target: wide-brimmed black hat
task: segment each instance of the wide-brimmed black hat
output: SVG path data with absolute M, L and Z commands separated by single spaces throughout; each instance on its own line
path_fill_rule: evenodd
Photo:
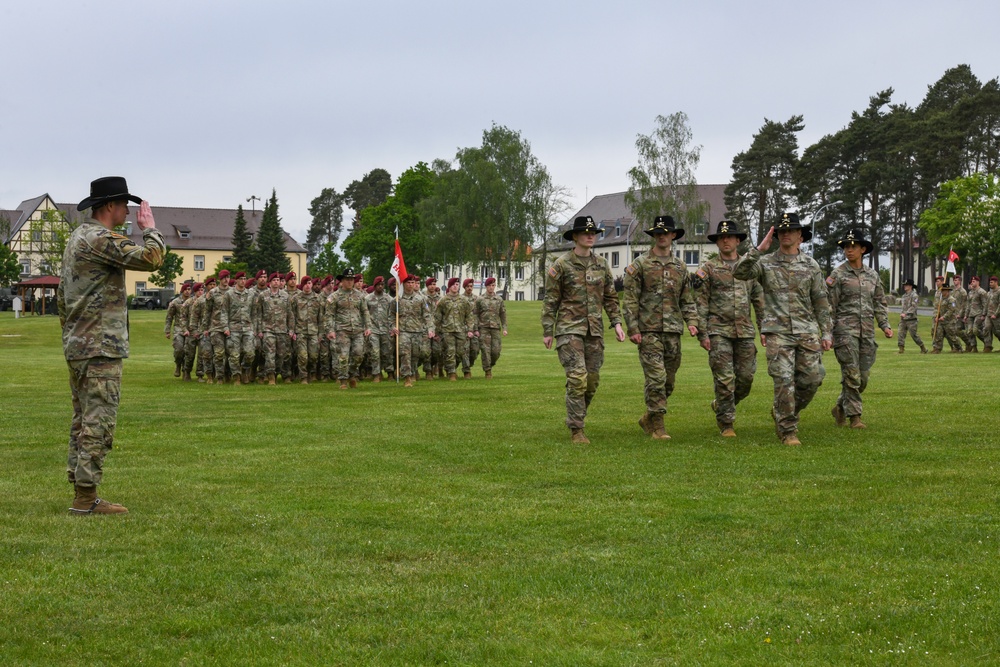
M 794 212 L 784 212 L 781 216 L 776 224 L 774 225 L 775 233 L 782 231 L 798 229 L 802 231 L 802 242 L 809 241 L 812 236 L 812 232 L 810 226 L 801 224 L 798 214 Z
M 873 251 L 873 244 L 864 237 L 864 228 L 857 227 L 848 229 L 840 240 L 837 241 L 838 246 L 842 248 L 847 244 L 854 243 L 861 245 L 865 248 L 863 255 Z
M 344 270 L 341 274 L 336 276 L 337 281 L 341 281 L 345 279 L 349 279 L 354 280 L 356 272 L 353 268 L 349 268 Z
M 76 210 L 81 211 L 107 202 L 125 199 L 141 205 L 142 199 L 129 193 L 126 179 L 122 177 L 102 177 L 91 182 L 90 191 L 90 196 L 81 201 Z
M 912 278 L 908 279 L 907 279 L 903 282 L 903 286 L 910 286 L 915 289 L 917 287 L 916 286 Z
M 673 218 L 669 214 L 655 217 L 652 227 L 650 229 L 644 230 L 648 235 L 653 236 L 660 234 L 671 232 L 675 232 L 674 241 L 684 236 L 685 231 L 682 227 L 677 227 Z
M 723 220 L 718 223 L 714 234 L 709 234 L 705 237 L 711 242 L 716 242 L 719 236 L 728 235 L 738 237 L 740 242 L 744 241 L 747 237 L 746 233 L 740 230 L 738 224 L 730 220 Z
M 574 219 L 574 226 L 563 233 L 564 240 L 572 240 L 574 234 L 583 232 L 599 234 L 604 231 L 604 228 L 598 225 L 591 216 L 579 216 Z

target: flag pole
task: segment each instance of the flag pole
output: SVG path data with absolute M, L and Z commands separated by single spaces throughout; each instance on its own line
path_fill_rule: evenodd
M 396 331 L 395 342 L 395 373 L 397 386 L 399 384 L 401 372 L 400 365 L 400 342 L 399 319 L 399 303 L 400 293 L 403 287 L 400 277 L 397 270 L 396 282 L 395 305 L 395 327 Z M 396 245 L 398 248 L 398 223 L 395 228 L 395 239 Z

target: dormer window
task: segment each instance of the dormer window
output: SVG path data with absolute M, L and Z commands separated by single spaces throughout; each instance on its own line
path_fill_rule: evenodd
M 178 234 L 179 238 L 184 239 L 190 239 L 191 236 L 190 231 L 179 231 Z
M 181 226 L 175 225 L 175 229 L 177 233 L 179 239 L 191 239 L 191 232 L 190 228 L 185 225 Z

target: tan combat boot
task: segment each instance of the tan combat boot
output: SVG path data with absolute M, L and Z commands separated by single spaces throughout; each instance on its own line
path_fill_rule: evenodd
M 407 376 L 404 382 L 404 387 L 408 388 L 413 386 L 412 378 L 408 376 Z
M 96 514 L 127 514 L 128 510 L 124 506 L 98 498 L 96 487 L 87 487 L 75 486 L 75 498 L 69 510 L 71 514 L 79 515 Z
M 471 379 L 472 376 L 470 371 L 465 371 L 463 375 L 464 377 L 464 379 Z
M 374 383 L 379 383 L 382 381 L 382 377 L 381 373 L 373 376 L 372 381 Z
M 429 380 L 433 380 L 434 378 L 434 374 L 433 370 L 431 371 L 427 371 L 425 374 L 425 379 Z
M 796 432 L 791 432 L 793 433 L 786 434 L 781 437 L 781 441 L 783 445 L 790 446 L 799 446 L 802 444 L 798 438 Z
M 191 374 L 189 370 L 184 370 L 183 372 L 182 381 L 191 382 L 192 380 Z
M 585 434 L 583 428 L 572 428 L 571 431 L 571 442 L 574 444 L 590 444 L 589 440 Z
M 850 428 L 855 429 L 865 429 L 868 427 L 861 420 L 861 415 L 855 415 L 850 417 Z
M 233 375 L 232 384 L 235 386 L 239 386 L 243 383 L 241 381 L 241 377 L 238 373 Z
M 835 405 L 832 409 L 831 412 L 837 426 L 840 427 L 847 425 L 847 419 L 839 405 Z
M 647 412 L 638 420 L 638 424 L 645 434 L 652 435 L 654 428 L 652 422 L 652 417 L 651 413 Z
M 922 345 L 920 349 L 922 355 L 923 354 L 927 354 L 928 352 L 927 348 L 926 347 Z
M 457 374 L 453 372 L 448 374 L 448 380 L 453 382 L 458 380 L 457 379 Z
M 175 377 L 180 377 L 181 375 L 181 364 L 175 364 L 174 378 Z
M 275 374 L 268 374 L 267 377 L 267 384 L 270 385 L 276 385 L 276 379 Z
M 491 370 L 487 370 L 486 372 L 485 370 L 485 378 L 488 379 L 492 379 L 492 372 Z
M 208 384 L 214 384 L 214 380 L 212 376 L 208 375 L 206 375 L 205 383 Z
M 737 437 L 735 432 L 732 424 L 719 424 L 721 436 L 729 438 L 732 437 Z
M 346 381 L 347 380 L 341 380 L 340 383 L 340 389 L 342 390 L 346 390 L 348 389 L 348 385 Z
M 358 384 L 358 380 L 359 379 L 351 377 L 349 381 L 349 385 L 351 389 L 353 389 L 357 388 Z
M 904 348 L 902 347 L 898 347 L 898 354 L 904 354 Z
M 662 413 L 653 414 L 651 421 L 653 426 L 653 431 L 651 435 L 652 438 L 658 440 L 669 440 L 671 439 L 670 435 L 666 433 L 664 425 L 664 417 Z

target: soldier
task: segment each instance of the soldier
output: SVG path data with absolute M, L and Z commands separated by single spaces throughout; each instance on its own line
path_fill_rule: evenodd
M 325 328 L 329 339 L 336 343 L 340 388 L 344 389 L 357 387 L 360 366 L 365 348 L 365 340 L 371 333 L 370 315 L 362 294 L 355 289 L 355 277 L 353 271 L 346 271 L 337 277 L 340 282 L 340 286 L 330 299 L 327 305 Z
M 389 378 L 393 378 L 395 367 L 395 355 L 390 334 L 393 324 L 390 320 L 393 304 L 393 300 L 385 291 L 385 284 L 383 276 L 377 276 L 373 283 L 373 292 L 365 297 L 371 321 L 371 334 L 369 341 L 370 369 L 374 383 L 381 382 L 383 369 L 387 372 Z
M 419 277 L 410 273 L 403 279 L 403 292 L 398 301 L 398 306 L 394 301 L 393 306 L 398 308 L 399 329 L 392 327 L 391 334 L 398 337 L 400 373 L 404 379 L 404 387 L 412 387 L 419 377 L 419 363 L 430 341 L 435 335 L 433 312 L 425 295 L 419 293 Z
M 254 342 L 256 338 L 252 320 L 255 298 L 251 292 L 245 289 L 245 273 L 241 271 L 234 275 L 235 285 L 225 292 L 223 312 L 225 342 L 229 365 L 233 378 L 233 385 L 249 384 L 256 346 Z
M 173 355 L 175 363 L 174 377 L 180 377 L 184 361 L 185 337 L 185 328 L 182 315 L 186 303 L 190 296 L 190 284 L 184 283 L 180 285 L 180 292 L 170 302 L 167 309 L 164 331 L 166 338 L 172 341 Z
M 157 229 L 149 203 L 129 193 L 125 178 L 105 177 L 91 182 L 90 195 L 78 204 L 78 212 L 91 208 L 90 217 L 73 230 L 67 241 L 62 261 L 61 277 L 56 299 L 62 332 L 63 348 L 69 371 L 73 410 L 68 449 L 67 470 L 68 481 L 74 486 L 75 497 L 69 511 L 74 514 L 125 514 L 128 510 L 123 506 L 97 497 L 97 487 L 102 481 L 104 460 L 113 445 L 119 400 L 123 361 L 129 353 L 125 279 L 125 269 L 151 272 L 162 266 L 165 249 L 163 237 Z M 126 222 L 129 200 L 140 204 L 136 222 L 143 235 L 143 245 L 137 245 L 128 237 L 112 231 Z
M 959 338 L 962 342 L 966 342 L 966 329 L 964 320 L 967 307 L 967 300 L 968 296 L 966 291 L 962 285 L 962 277 L 959 275 L 953 275 L 953 281 L 952 296 L 956 302 L 957 311 L 955 315 L 955 330 Z
M 986 315 L 984 319 L 984 353 L 993 353 L 993 348 L 992 343 L 994 336 L 1000 341 L 1000 306 L 1000 289 L 997 276 L 991 276 L 989 279 L 989 297 Z
M 827 290 L 819 266 L 813 258 L 801 253 L 800 244 L 812 237 L 811 229 L 801 224 L 796 213 L 789 212 L 782 215 L 777 224 L 771 227 L 758 246 L 739 259 L 733 271 L 734 278 L 742 280 L 753 279 L 759 281 L 764 291 L 764 314 L 761 325 L 769 371 L 774 383 L 774 399 L 772 413 L 778 438 L 785 445 L 796 446 L 801 444 L 797 434 L 800 413 L 813 399 L 825 376 L 821 353 L 832 348 L 832 320 Z M 762 256 L 770 247 L 776 233 L 780 244 L 777 252 Z
M 472 332 L 472 336 L 467 338 L 465 350 L 462 360 L 463 374 L 465 379 L 471 379 L 471 369 L 474 365 L 476 358 L 479 354 L 480 344 L 478 326 L 478 322 L 474 319 L 475 323 Z M 479 297 L 474 294 L 474 286 L 475 282 L 472 278 L 468 278 L 463 281 L 462 286 L 463 292 L 461 297 L 469 303 L 470 310 L 474 315 L 476 312 L 476 308 Z
M 250 374 L 250 378 L 251 382 L 256 381 L 262 384 L 264 376 L 264 354 L 262 349 L 260 337 L 256 335 L 256 330 L 252 344 L 252 356 Z M 248 287 L 251 292 L 251 313 L 256 313 L 258 309 L 258 303 L 263 294 L 268 291 L 268 275 L 266 271 L 262 269 L 256 272 L 252 289 Z
M 436 333 L 434 337 L 429 344 L 429 353 L 425 355 L 423 364 L 426 378 L 430 380 L 437 376 L 444 377 L 444 342 L 440 333 Z M 442 297 L 440 289 L 435 277 L 428 277 L 425 282 L 426 297 L 433 313 L 436 313 L 437 306 Z
M 966 308 L 963 319 L 966 325 L 966 352 L 978 353 L 978 344 L 977 339 L 982 340 L 985 346 L 987 342 L 984 329 L 989 300 L 988 292 L 980 288 L 980 280 L 978 276 L 973 276 L 970 280 L 970 286 L 966 303 Z
M 224 269 L 218 272 L 218 285 L 207 294 L 203 319 L 205 331 L 211 342 L 215 375 L 215 382 L 222 384 L 226 383 L 226 341 L 227 337 L 225 333 L 226 326 L 227 296 L 230 272 Z M 238 372 L 238 368 L 229 370 L 234 373 Z
M 566 372 L 566 421 L 573 443 L 590 444 L 584 430 L 587 411 L 598 388 L 604 352 L 602 309 L 607 313 L 619 343 L 625 340 L 614 283 L 607 261 L 591 251 L 598 235 L 604 230 L 589 216 L 577 216 L 572 227 L 563 233 L 564 239 L 574 241 L 573 249 L 558 258 L 549 270 L 541 319 L 544 347 L 551 349 L 554 339 L 561 364 Z
M 503 298 L 496 294 L 496 281 L 495 277 L 488 277 L 485 282 L 486 294 L 478 299 L 476 309 L 480 346 L 482 354 L 482 366 L 487 379 L 492 379 L 492 369 L 496 364 L 500 356 L 502 347 L 501 335 L 508 336 L 505 304 Z
M 907 333 L 912 339 L 919 347 L 922 354 L 927 354 L 927 349 L 917 331 L 918 323 L 917 312 L 918 296 L 915 290 L 915 285 L 913 279 L 907 279 L 903 284 L 904 293 L 901 298 L 901 309 L 898 340 L 898 353 L 903 355 Z
M 871 368 L 875 362 L 877 347 L 872 319 L 889 339 L 894 335 L 888 321 L 888 312 L 883 288 L 878 272 L 863 265 L 863 255 L 873 251 L 873 244 L 865 238 L 863 228 L 848 229 L 843 239 L 837 241 L 848 260 L 836 267 L 827 280 L 830 303 L 833 314 L 833 343 L 836 356 L 842 372 L 842 390 L 832 411 L 836 424 L 841 427 L 849 422 L 852 429 L 863 429 L 867 426 L 862 421 L 862 394 L 867 386 Z
M 203 381 L 208 384 L 214 384 L 215 368 L 213 349 L 206 314 L 209 295 L 215 288 L 217 284 L 216 276 L 209 276 L 204 283 L 203 293 L 198 303 L 192 305 L 198 316 L 197 328 L 200 332 L 199 337 L 199 364 L 200 370 L 199 381 Z
M 290 308 L 292 315 L 292 337 L 295 341 L 298 373 L 301 384 L 308 384 L 310 378 L 316 380 L 318 376 L 319 337 L 326 338 L 325 324 L 322 315 L 322 299 L 314 291 L 313 279 L 306 275 L 301 280 L 295 293 L 290 299 Z
M 958 330 L 958 305 L 951 293 L 953 287 L 939 276 L 939 295 L 937 299 L 933 348 L 930 354 L 940 354 L 943 347 L 943 339 L 947 338 L 952 353 L 963 353 L 961 339 Z
M 320 382 L 328 382 L 332 377 L 336 377 L 336 373 L 332 372 L 331 361 L 332 354 L 331 349 L 331 341 L 327 338 L 325 329 L 326 311 L 329 299 L 334 292 L 332 275 L 327 274 L 320 282 L 319 298 L 320 308 L 320 322 L 324 324 L 318 339 L 318 374 Z
M 270 275 L 270 288 L 258 298 L 254 315 L 254 327 L 264 353 L 264 372 L 268 385 L 275 385 L 280 362 L 289 338 L 289 334 L 293 329 L 292 318 L 287 291 L 283 290 L 283 276 L 276 272 Z
M 699 321 L 698 327 L 700 344 L 709 354 L 709 363 L 713 376 L 715 398 L 711 404 L 722 437 L 735 437 L 734 425 L 736 405 L 749 395 L 756 370 L 756 349 L 754 341 L 763 313 L 763 291 L 758 281 L 736 280 L 731 273 L 739 257 L 736 249 L 748 236 L 732 221 L 724 220 L 719 222 L 715 233 L 707 235 L 708 240 L 715 243 L 718 249 L 718 256 L 705 262 L 696 273 L 693 282 L 699 283 L 696 290 Z M 755 319 L 751 320 L 751 303 L 754 311 Z
M 688 272 L 684 264 L 673 255 L 672 242 L 684 236 L 684 229 L 677 226 L 670 215 L 655 217 L 653 227 L 644 231 L 655 238 L 651 249 L 633 261 L 625 270 L 623 300 L 622 305 L 629 339 L 638 346 L 639 358 L 644 373 L 644 395 L 646 412 L 639 420 L 639 426 L 654 439 L 667 440 L 671 437 L 665 432 L 664 421 L 668 400 L 674 389 L 676 373 L 681 361 L 681 336 L 686 321 L 688 330 L 693 337 L 698 334 L 698 316 Z
M 455 277 L 448 280 L 447 293 L 440 300 L 435 311 L 435 332 L 443 337 L 444 353 L 444 369 L 450 381 L 457 381 L 457 366 L 460 360 L 464 360 L 463 351 L 467 349 L 468 340 L 474 336 L 475 320 L 469 301 L 459 294 L 459 279 Z
M 186 307 L 182 313 L 185 320 L 184 326 L 186 331 L 185 346 L 185 357 L 183 375 L 183 381 L 192 381 L 191 373 L 195 366 L 196 356 L 198 365 L 197 370 L 198 382 L 204 382 L 202 366 L 204 361 L 198 353 L 201 337 L 201 305 L 204 294 L 204 284 L 196 281 L 191 287 L 191 295 L 186 303 Z

